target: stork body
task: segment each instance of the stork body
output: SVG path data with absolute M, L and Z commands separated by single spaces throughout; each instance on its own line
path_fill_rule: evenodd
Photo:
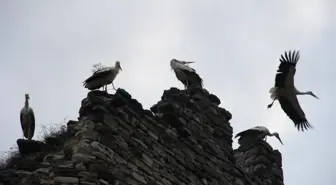
M 114 90 L 116 90 L 116 88 L 114 86 L 113 82 L 118 74 L 120 69 L 121 71 L 122 69 L 119 61 L 116 61 L 115 66 L 113 67 L 104 67 L 94 72 L 92 76 L 91 76 L 83 82 L 83 85 L 84 87 L 89 89 L 90 90 L 94 90 L 103 87 L 103 90 L 105 86 L 105 91 L 107 91 L 107 86 L 108 84 L 112 84 Z
M 92 70 L 93 74 L 97 72 L 105 70 L 105 69 L 109 67 L 104 66 L 100 63 L 98 63 L 93 65 L 93 69 Z M 107 89 L 107 85 L 105 85 L 101 88 L 104 90 Z
M 270 132 L 267 127 L 261 126 L 258 126 L 251 128 L 247 130 L 241 132 L 236 135 L 235 138 L 240 137 L 247 137 L 257 139 L 264 140 L 266 141 L 267 136 L 274 136 L 279 140 L 281 144 L 283 144 L 278 133 L 277 132 L 271 133 Z
M 271 108 L 275 100 L 278 100 L 283 110 L 286 114 L 294 123 L 294 124 L 299 131 L 304 131 L 304 129 L 309 130 L 307 129 L 312 127 L 306 118 L 305 114 L 300 106 L 299 101 L 298 103 L 297 95 L 310 95 L 318 99 L 318 98 L 312 91 L 302 92 L 298 91 L 295 87 L 294 82 L 294 77 L 296 70 L 296 65 L 300 57 L 299 51 L 289 51 L 289 52 L 285 51 L 284 55 L 281 55 L 280 62 L 275 79 L 275 86 L 270 89 L 270 96 L 273 101 L 268 106 L 268 108 Z
M 20 114 L 20 118 L 21 126 L 23 133 L 23 137 L 25 137 L 29 140 L 31 140 L 32 139 L 34 135 L 35 125 L 35 117 L 33 109 L 29 106 L 29 94 L 25 94 L 25 102 L 24 107 L 21 109 Z
M 187 64 L 191 63 L 195 63 L 193 62 L 179 61 L 175 59 L 172 59 L 170 62 L 171 67 L 174 71 L 177 78 L 177 79 L 183 83 L 185 87 L 185 89 L 187 89 L 192 86 L 204 87 L 203 86 L 203 82 L 202 78 L 198 75 L 194 69 L 187 65 Z

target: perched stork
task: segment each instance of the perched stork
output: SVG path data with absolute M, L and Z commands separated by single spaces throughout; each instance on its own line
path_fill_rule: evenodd
M 93 73 L 93 75 L 84 81 L 83 84 L 84 87 L 90 89 L 88 90 L 93 90 L 98 89 L 102 87 L 104 88 L 105 86 L 105 91 L 107 91 L 107 86 L 108 84 L 112 84 L 114 90 L 116 90 L 113 83 L 114 79 L 115 79 L 119 72 L 119 70 L 122 70 L 121 66 L 119 61 L 116 61 L 114 67 L 104 67 L 101 69 L 100 69 Z
M 294 85 L 294 77 L 296 70 L 296 65 L 300 57 L 299 51 L 289 51 L 289 52 L 285 51 L 284 55 L 281 55 L 280 62 L 275 79 L 275 86 L 271 88 L 269 92 L 270 96 L 273 101 L 268 105 L 268 108 L 271 108 L 275 100 L 278 100 L 283 110 L 292 121 L 299 131 L 301 130 L 304 131 L 304 129 L 308 130 L 308 128 L 313 128 L 309 123 L 306 118 L 305 114 L 301 108 L 296 95 L 310 95 L 318 99 L 318 97 L 311 91 L 301 92 L 296 89 Z
M 23 137 L 25 137 L 29 140 L 31 140 L 32 139 L 34 135 L 35 125 L 35 118 L 33 109 L 29 106 L 29 98 L 30 100 L 29 94 L 25 94 L 25 104 L 23 108 L 21 109 L 20 114 L 20 118 L 21 126 L 23 133 Z
M 177 59 L 172 59 L 170 62 L 171 67 L 174 71 L 177 78 L 177 79 L 183 83 L 186 89 L 192 86 L 197 86 L 202 87 L 203 85 L 203 81 L 201 77 L 197 74 L 195 70 L 187 65 L 188 64 L 193 63 L 195 62 L 190 62 L 175 60 Z
M 250 138 L 252 137 L 252 138 L 264 140 L 266 141 L 266 137 L 269 136 L 274 136 L 279 140 L 281 144 L 283 144 L 278 133 L 277 132 L 271 133 L 270 132 L 266 127 L 262 126 L 258 126 L 251 128 L 247 130 L 241 132 L 236 135 L 235 138 L 240 137 L 244 137 L 246 136 Z

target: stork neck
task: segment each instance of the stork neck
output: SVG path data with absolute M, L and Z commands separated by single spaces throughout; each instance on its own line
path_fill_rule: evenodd
M 25 102 L 25 108 L 28 108 L 29 106 L 29 101 L 26 97 Z

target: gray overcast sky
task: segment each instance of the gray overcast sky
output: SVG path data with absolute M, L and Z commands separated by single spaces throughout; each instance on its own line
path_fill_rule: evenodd
M 0 150 L 5 151 L 15 144 L 16 139 L 22 136 L 19 120 L 19 112 L 23 105 L 25 93 L 30 93 L 31 103 L 36 115 L 37 127 L 35 138 L 39 138 L 42 125 L 61 122 L 65 117 L 76 120 L 81 100 L 86 96 L 88 91 L 82 87 L 82 81 L 91 75 L 91 68 L 94 63 L 101 62 L 105 65 L 112 65 L 116 60 L 120 60 L 123 70 L 115 81 L 115 86 L 124 88 L 148 108 L 159 100 L 164 90 L 173 87 L 184 88 L 170 69 L 169 62 L 172 58 L 197 61 L 193 66 L 204 80 L 205 88 L 219 97 L 222 101 L 221 105 L 233 114 L 231 122 L 235 134 L 240 131 L 258 125 L 268 126 L 270 130 L 279 132 L 285 145 L 281 146 L 274 137 L 268 139 L 274 148 L 278 148 L 283 156 L 284 177 L 286 185 L 315 185 L 320 184 L 329 185 L 336 184 L 335 139 L 335 107 L 336 101 L 333 96 L 336 92 L 335 78 L 336 68 L 335 48 L 336 44 L 335 0 L 286 0 L 276 1 L 262 0 L 258 1 L 198 0 L 178 0 L 162 1 L 152 0 L 132 1 L 128 0 L 122 1 L 105 0 L 95 1 L 81 0 L 35 1 L 1 0 L 0 5 L 0 76 L 2 104 L 0 120 L 1 128 Z M 277 101 L 271 110 L 265 109 L 270 100 L 268 91 L 274 84 L 274 78 L 279 63 L 278 59 L 285 49 L 300 49 L 301 55 L 295 79 L 297 88 L 303 91 L 311 90 L 320 97 L 320 101 L 308 96 L 299 97 L 301 105 L 315 130 L 302 133 L 297 131 L 293 124 L 281 109 Z M 238 147 L 235 140 L 234 147 Z

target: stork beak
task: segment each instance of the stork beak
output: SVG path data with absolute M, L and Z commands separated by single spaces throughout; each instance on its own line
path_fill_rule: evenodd
M 315 94 L 311 93 L 311 95 L 317 99 L 319 99 Z
M 282 145 L 284 144 L 282 142 L 279 135 L 275 135 L 278 140 L 279 140 Z
M 122 72 L 122 69 L 120 65 L 119 67 Z

